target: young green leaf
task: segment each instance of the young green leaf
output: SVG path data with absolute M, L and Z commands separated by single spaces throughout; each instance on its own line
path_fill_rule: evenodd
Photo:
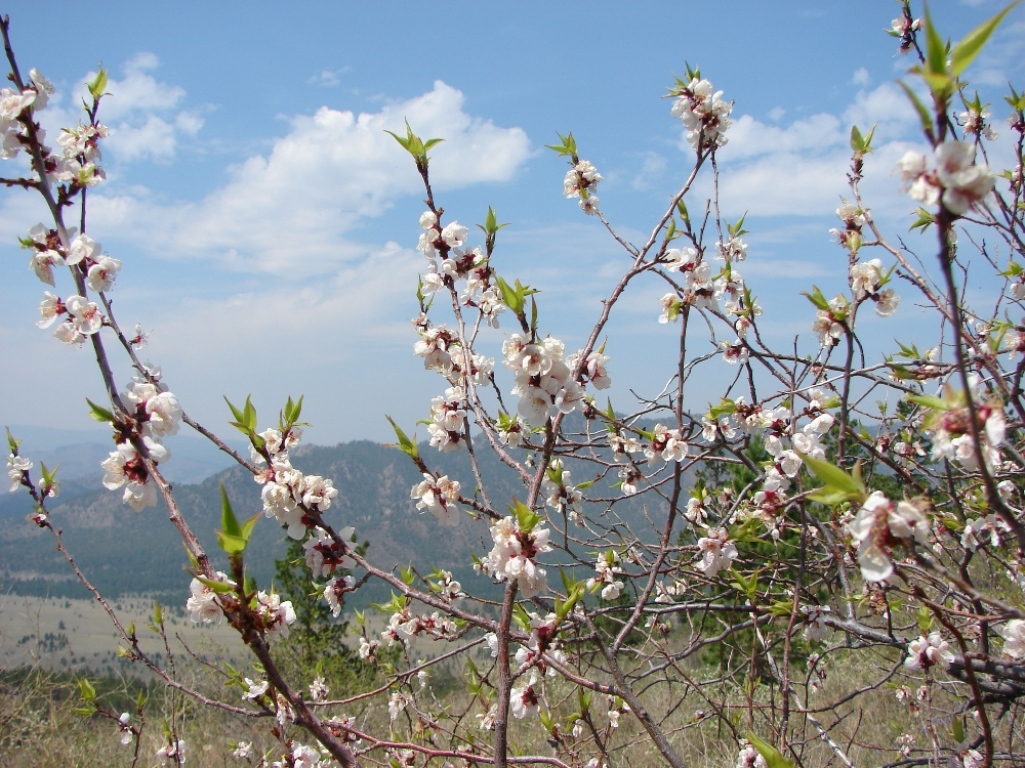
M 950 58 L 950 70 L 955 77 L 960 76 L 981 51 L 992 34 L 1009 12 L 1022 1 L 1016 0 L 994 16 L 971 31 L 954 46 Z
M 765 761 L 767 768 L 793 768 L 794 764 L 791 760 L 786 759 L 783 755 L 770 744 L 759 738 L 752 733 L 747 735 L 747 739 L 756 749 Z

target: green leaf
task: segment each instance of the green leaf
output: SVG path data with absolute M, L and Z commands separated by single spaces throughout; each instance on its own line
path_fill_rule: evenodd
M 830 500 L 822 503 L 839 503 L 835 500 L 851 500 L 862 501 L 869 494 L 860 476 L 860 470 L 857 470 L 854 476 L 848 474 L 838 467 L 826 461 L 802 455 L 802 459 L 819 480 L 825 484 L 824 490 Z
M 531 511 L 525 504 L 514 498 L 509 508 L 516 518 L 519 528 L 524 533 L 530 533 L 543 517 Z
M 113 414 L 111 411 L 100 406 L 87 399 L 90 410 L 90 417 L 95 420 L 102 423 L 114 423 L 114 418 Z
M 952 734 L 956 742 L 963 743 L 965 739 L 965 729 L 963 716 L 961 717 L 954 717 L 952 724 Z
M 753 733 L 747 735 L 747 739 L 755 748 L 766 762 L 768 768 L 793 768 L 794 765 L 792 761 L 787 759 L 777 750 L 770 744 L 757 737 Z
M 153 621 L 156 626 L 159 626 L 163 624 L 163 619 L 162 608 L 159 601 L 155 601 L 153 607 Z
M 947 50 L 946 45 L 932 21 L 927 2 L 924 6 L 924 16 L 923 23 L 926 39 L 926 61 L 927 73 L 947 75 Z
M 862 135 L 857 126 L 852 126 L 850 144 L 852 149 L 857 155 L 862 155 L 872 152 L 871 143 L 876 126 L 872 127 L 867 135 Z
M 242 553 L 245 549 L 259 513 L 255 516 L 248 519 L 244 527 L 240 525 L 229 501 L 223 482 L 220 487 L 222 504 L 221 517 L 221 526 L 222 530 L 216 531 L 219 546 L 227 555 L 236 555 Z
M 1016 0 L 994 16 L 971 31 L 954 46 L 950 58 L 950 66 L 952 74 L 956 77 L 961 75 L 982 49 L 991 35 L 1010 11 L 1022 1 Z
M 803 292 L 802 293 L 816 308 L 827 312 L 831 310 L 828 300 L 817 286 L 813 286 L 813 290 L 811 293 Z
M 100 64 L 96 75 L 92 81 L 86 84 L 88 89 L 94 101 L 98 100 L 104 95 L 108 82 L 108 73 Z
M 511 286 L 501 276 L 496 276 L 499 289 L 502 295 L 503 303 L 513 312 L 518 316 L 522 316 L 523 312 L 524 298 L 521 293 L 517 291 Z
M 930 632 L 933 624 L 933 615 L 929 609 L 924 605 L 919 607 L 916 613 L 916 621 L 921 631 L 926 634 Z
M 933 135 L 932 126 L 932 120 L 930 112 L 910 87 L 902 81 L 897 81 L 899 86 L 902 88 L 916 110 L 918 114 L 922 128 L 925 134 L 931 139 Z
M 94 701 L 96 698 L 96 692 L 94 687 L 87 678 L 78 678 L 77 681 L 80 691 L 80 697 L 86 701 Z
M 8 426 L 6 432 L 7 440 L 9 448 L 11 454 L 17 455 L 18 451 L 21 441 L 14 438 Z
M 385 447 L 397 447 L 404 453 L 415 461 L 419 463 L 420 459 L 417 446 L 403 431 L 391 417 L 386 415 L 386 418 L 392 426 L 396 434 L 398 440 L 398 444 L 392 444 Z

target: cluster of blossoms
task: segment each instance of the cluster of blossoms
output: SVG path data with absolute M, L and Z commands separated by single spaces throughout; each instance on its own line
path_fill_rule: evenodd
M 850 280 L 853 295 L 857 301 L 868 298 L 875 302 L 875 312 L 882 317 L 888 317 L 893 314 L 899 303 L 900 299 L 890 287 L 879 290 L 885 278 L 882 268 L 882 263 L 879 258 L 863 262 L 859 261 L 850 267 Z
M 459 629 L 453 619 L 436 611 L 429 615 L 423 614 L 414 614 L 407 606 L 401 610 L 391 614 L 387 627 L 381 632 L 381 636 L 390 646 L 397 642 L 405 645 L 412 639 L 418 636 L 423 635 L 439 639 L 451 638 Z M 369 641 L 365 641 L 367 648 L 367 658 L 371 657 L 376 649 Z M 360 653 L 363 658 L 363 650 L 361 646 Z
M 914 33 L 921 29 L 922 21 L 920 18 L 913 18 L 907 15 L 895 18 L 891 23 L 890 34 L 900 39 L 899 51 L 902 53 L 907 53 L 913 45 L 914 37 Z
M 546 503 L 550 508 L 560 512 L 567 512 L 570 519 L 577 522 L 582 514 L 581 503 L 584 497 L 580 488 L 572 484 L 570 470 L 564 469 L 561 459 L 553 459 L 543 481 L 543 490 L 547 494 Z
M 185 749 L 186 745 L 184 740 L 178 740 L 170 739 L 156 750 L 156 756 L 162 766 L 171 765 L 179 766 L 185 763 Z
M 423 473 L 424 479 L 417 485 L 412 488 L 410 498 L 418 499 L 417 508 L 431 513 L 436 518 L 445 525 L 452 526 L 457 524 L 459 517 L 459 509 L 457 504 L 461 485 L 458 481 L 449 479 L 447 475 L 436 477 L 428 473 Z
M 254 463 L 266 467 L 254 475 L 255 481 L 263 485 L 261 496 L 265 516 L 274 518 L 287 529 L 288 536 L 301 541 L 315 524 L 306 510 L 324 513 L 339 494 L 332 480 L 316 475 L 305 475 L 291 465 L 288 450 L 301 440 L 301 431 L 293 427 L 283 434 L 279 429 L 269 429 L 259 434 L 264 444 L 264 451 L 251 450 Z
M 932 167 L 924 154 L 909 150 L 898 163 L 903 182 L 912 198 L 930 206 L 940 203 L 951 213 L 957 216 L 965 215 L 972 206 L 981 202 L 994 188 L 994 177 L 985 164 L 975 162 L 976 147 L 972 143 L 965 141 L 945 141 L 934 149 Z
M 431 408 L 432 421 L 428 426 L 431 446 L 443 452 L 449 452 L 454 451 L 461 447 L 466 440 L 464 429 L 466 414 L 466 395 L 462 386 L 455 386 L 446 389 L 445 395 L 433 398 Z
M 670 113 L 682 121 L 687 130 L 687 139 L 693 148 L 699 152 L 713 150 L 726 144 L 728 139 L 725 134 L 732 122 L 729 118 L 733 104 L 722 99 L 722 91 L 713 92 L 713 85 L 707 80 L 693 77 L 687 85 L 682 84 L 672 92 L 675 97 Z
M 980 106 L 973 105 L 958 115 L 959 119 L 966 135 L 983 137 L 991 141 L 997 140 L 998 134 L 989 121 L 991 114 L 988 110 Z
M 0 132 L 2 136 L 0 143 L 0 159 L 10 159 L 16 157 L 28 140 L 24 125 L 31 120 L 31 112 L 44 109 L 54 88 L 49 81 L 36 70 L 32 69 L 29 74 L 29 83 L 20 93 L 8 88 L 0 89 Z
M 552 551 L 548 543 L 550 530 L 536 525 L 531 530 L 524 530 L 514 517 L 507 516 L 494 524 L 490 530 L 495 545 L 486 558 L 479 563 L 480 569 L 500 582 L 517 581 L 520 589 L 524 597 L 533 597 L 546 586 L 546 571 L 536 563 L 537 555 Z
M 926 426 L 933 434 L 932 456 L 934 460 L 942 459 L 955 460 L 970 470 L 977 470 L 979 453 L 990 471 L 998 469 L 1001 464 L 999 448 L 1004 442 L 1006 431 L 1006 422 L 1003 409 L 997 402 L 981 401 L 981 393 L 977 392 L 975 408 L 976 425 L 979 436 L 978 452 L 972 434 L 971 413 L 966 406 L 955 406 L 941 412 L 936 419 L 928 422 Z
M 579 352 L 564 358 L 565 350 L 564 343 L 549 336 L 539 342 L 528 339 L 515 332 L 502 344 L 506 367 L 514 372 L 515 383 L 511 393 L 520 396 L 517 412 L 531 427 L 540 427 L 556 410 L 566 414 L 583 407 L 586 401 L 582 382 L 589 381 L 597 389 L 607 389 L 611 384 L 606 367 L 608 357 L 597 351 L 590 353 L 581 365 L 580 382 L 574 379 L 571 372 L 580 364 Z
M 585 160 L 580 160 L 566 174 L 564 181 L 564 194 L 566 198 L 578 198 L 581 209 L 586 213 L 590 215 L 596 214 L 598 210 L 599 199 L 595 193 L 595 189 L 602 178 L 593 164 Z
M 499 314 L 506 310 L 494 281 L 494 272 L 489 265 L 487 256 L 478 248 L 463 248 L 469 229 L 455 221 L 441 228 L 437 214 L 432 211 L 426 211 L 421 215 L 420 226 L 424 231 L 420 236 L 417 248 L 430 260 L 427 271 L 421 279 L 421 291 L 424 297 L 428 297 L 447 287 L 453 287 L 462 279 L 466 284 L 460 296 L 461 303 L 478 308 L 488 325 L 494 328 L 499 327 Z
M 169 450 L 159 442 L 166 436 L 176 434 L 180 426 L 182 412 L 177 397 L 160 383 L 158 370 L 149 368 L 146 377 L 136 377 L 120 397 L 128 423 L 120 425 L 117 431 L 117 448 L 100 464 L 105 472 L 102 485 L 111 490 L 125 487 L 123 500 L 136 511 L 156 504 L 157 490 L 148 470 L 144 458 L 156 464 L 166 461 L 170 455 Z M 140 447 L 146 456 L 140 454 Z
M 916 505 L 909 501 L 892 502 L 880 491 L 874 491 L 863 504 L 854 520 L 847 523 L 847 530 L 854 544 L 858 545 L 857 557 L 863 578 L 871 582 L 883 582 L 893 574 L 892 549 L 898 543 L 906 544 L 915 541 L 923 545 L 927 545 L 930 528 L 929 520 Z
M 817 316 L 811 327 L 813 331 L 819 334 L 820 343 L 822 347 L 832 347 L 836 345 L 848 329 L 848 323 L 851 307 L 850 303 L 845 296 L 838 294 L 828 302 L 828 309 L 817 308 Z
M 955 659 L 953 653 L 948 650 L 949 644 L 944 640 L 939 632 L 934 631 L 911 642 L 908 647 L 908 655 L 905 661 L 905 667 L 911 671 L 926 670 L 935 665 L 940 664 L 945 667 L 950 665 Z
M 746 258 L 746 245 L 739 235 L 731 235 L 725 244 L 720 240 L 716 245 L 716 258 L 726 262 L 720 272 L 713 277 L 711 266 L 698 249 L 693 247 L 668 249 L 660 260 L 668 272 L 681 274 L 682 282 L 677 291 L 665 294 L 660 301 L 662 311 L 658 319 L 659 324 L 666 324 L 676 319 L 688 307 L 704 310 L 717 310 L 722 301 L 721 311 L 731 319 L 738 338 L 732 342 L 723 340 L 720 344 L 725 361 L 731 364 L 747 362 L 749 350 L 744 340 L 756 317 L 762 314 L 762 309 L 746 290 L 743 278 L 732 264 Z
M 594 589 L 601 585 L 601 599 L 606 600 L 617 600 L 624 586 L 624 582 L 616 577 L 624 571 L 619 565 L 621 557 L 612 549 L 598 555 L 595 562 L 595 576 L 588 579 L 586 585 L 588 589 Z
M 0 158 L 9 159 L 16 157 L 29 140 L 28 126 L 32 125 L 39 143 L 46 175 L 50 178 L 68 185 L 71 189 L 93 187 L 105 178 L 105 173 L 96 163 L 100 158 L 99 141 L 108 135 L 107 128 L 101 124 L 78 125 L 75 129 L 63 129 L 57 141 L 62 153 L 55 155 L 45 144 L 45 132 L 34 120 L 34 113 L 45 108 L 54 89 L 51 83 L 33 68 L 29 73 L 29 82 L 20 93 L 6 88 L 0 91 Z
M 707 535 L 698 540 L 699 559 L 696 566 L 709 578 L 714 578 L 722 570 L 730 568 L 739 554 L 735 543 L 730 540 L 727 528 L 721 527 L 707 530 Z
M 75 235 L 73 230 L 67 234 L 73 239 L 66 246 L 56 231 L 38 223 L 21 242 L 23 247 L 32 251 L 29 266 L 43 283 L 55 286 L 53 267 L 68 266 L 79 270 L 91 291 L 105 292 L 111 289 L 121 266 L 121 262 L 101 252 L 100 245 L 84 234 Z M 63 299 L 47 291 L 39 306 L 40 320 L 36 323 L 39 328 L 50 328 L 60 317 L 65 319 L 53 330 L 56 338 L 68 344 L 80 344 L 103 327 L 105 319 L 97 304 L 80 295 L 73 295 Z
M 836 215 L 844 225 L 843 229 L 835 228 L 829 231 L 834 236 L 840 245 L 848 249 L 851 253 L 855 253 L 860 249 L 862 242 L 862 231 L 867 222 L 865 211 L 855 205 L 844 201 L 836 210 Z

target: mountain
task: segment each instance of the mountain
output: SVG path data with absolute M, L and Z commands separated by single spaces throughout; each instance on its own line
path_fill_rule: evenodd
M 492 548 L 488 521 L 465 518 L 456 527 L 441 527 L 431 515 L 419 513 L 409 490 L 423 478 L 413 464 L 401 451 L 365 440 L 332 446 L 303 446 L 291 452 L 292 464 L 306 473 L 330 477 L 339 493 L 325 517 L 336 527 L 355 526 L 357 539 L 370 541 L 369 558 L 380 566 L 394 568 L 410 563 L 448 568 L 464 583 L 473 580 L 470 553 L 483 556 Z M 105 491 L 96 480 L 89 490 L 79 483 L 73 495 L 59 497 L 51 508 L 51 520 L 63 531 L 64 543 L 82 570 L 105 596 L 146 593 L 174 602 L 184 602 L 188 588 L 187 559 L 163 505 L 136 513 L 121 502 L 121 493 Z M 16 493 L 0 498 L 0 588 L 17 593 L 58 596 L 86 596 L 82 587 L 73 580 L 64 558 L 54 550 L 53 536 L 24 520 L 32 508 L 26 493 Z M 175 483 L 175 494 L 184 517 L 215 562 L 226 563 L 216 546 L 215 530 L 220 527 L 220 487 L 222 483 L 240 520 L 261 512 L 260 487 L 243 467 L 233 467 L 195 484 Z M 275 561 L 285 550 L 284 531 L 272 520 L 260 517 L 246 555 L 248 571 L 262 587 L 270 583 Z M 502 512 L 514 498 L 525 498 L 526 490 L 516 474 L 483 445 L 476 451 L 492 503 Z M 646 519 L 641 500 L 619 498 L 621 494 L 607 486 L 615 477 L 588 489 L 588 497 L 604 497 L 587 507 L 588 518 L 597 521 L 608 512 L 610 499 L 617 498 L 616 513 L 649 540 L 658 533 Z M 474 484 L 465 452 L 439 453 L 425 444 L 420 448 L 431 469 L 462 481 L 464 494 L 473 494 Z M 594 476 L 593 466 L 569 460 L 575 484 Z M 585 562 L 594 556 L 583 544 L 577 551 Z M 382 599 L 380 590 L 371 590 L 370 599 Z

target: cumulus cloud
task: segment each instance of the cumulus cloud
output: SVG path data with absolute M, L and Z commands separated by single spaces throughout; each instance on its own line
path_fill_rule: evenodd
M 194 112 L 178 108 L 186 97 L 186 91 L 179 86 L 167 84 L 156 79 L 151 72 L 159 68 L 159 59 L 154 53 L 143 52 L 135 55 L 123 65 L 121 79 L 110 75 L 101 108 L 101 119 L 111 130 L 106 146 L 114 160 L 132 162 L 146 159 L 165 162 L 175 157 L 180 137 L 196 135 L 203 125 L 203 118 Z M 92 79 L 96 73 L 90 73 L 77 88 L 75 103 L 88 99 L 84 83 Z
M 331 272 L 340 264 L 366 253 L 368 247 L 353 240 L 353 229 L 388 210 L 398 197 L 420 193 L 420 181 L 410 161 L 386 130 L 404 134 L 406 119 L 421 137 L 444 137 L 446 141 L 432 150 L 432 183 L 439 190 L 510 179 L 531 153 L 529 140 L 521 128 L 503 128 L 465 113 L 463 93 L 438 80 L 427 94 L 387 104 L 379 112 L 362 114 L 322 107 L 312 115 L 297 115 L 290 120 L 288 133 L 275 141 L 268 154 L 254 156 L 229 171 L 227 182 L 200 201 L 159 206 L 140 196 L 92 197 L 92 221 L 133 231 L 140 243 L 159 244 L 161 253 L 184 257 L 210 259 L 224 266 L 300 277 Z

